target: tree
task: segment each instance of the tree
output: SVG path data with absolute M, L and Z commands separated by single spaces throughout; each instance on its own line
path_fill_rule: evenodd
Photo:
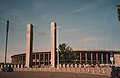
M 72 62 L 75 58 L 75 56 L 71 47 L 70 46 L 66 46 L 68 45 L 64 43 L 62 44 L 60 44 L 59 47 L 59 53 L 60 63 L 72 63 Z

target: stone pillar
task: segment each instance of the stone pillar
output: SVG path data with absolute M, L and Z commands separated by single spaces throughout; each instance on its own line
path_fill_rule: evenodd
M 47 53 L 47 60 L 49 66 L 49 53 Z
M 27 30 L 26 35 L 27 33 L 26 42 L 26 67 L 32 67 L 32 57 L 33 43 L 33 25 L 31 24 L 27 24 Z
M 82 58 L 81 57 L 81 51 L 80 53 L 80 63 L 82 63 L 82 59 L 81 61 Z
M 20 65 L 18 63 L 17 68 L 20 68 Z
M 88 56 L 87 58 L 87 52 L 85 52 L 85 64 L 89 63 L 87 61 Z
M 108 53 L 106 53 L 106 64 L 108 64 L 108 59 L 109 61 L 108 57 Z
M 1 64 L 1 69 L 5 67 L 3 66 L 5 65 Z
M 23 58 L 24 58 L 22 54 L 22 65 L 24 62 Z
M 45 54 L 43 54 L 43 63 L 45 66 Z
M 39 56 L 39 65 L 41 65 L 40 62 L 41 62 L 40 57 L 40 53 Z
M 23 64 L 21 64 L 21 68 L 23 68 Z
M 67 64 L 67 68 L 69 68 L 69 64 Z
M 91 51 L 90 55 L 91 53 L 91 64 L 93 64 L 93 53 Z
M 52 67 L 55 67 L 56 65 L 56 23 L 52 22 L 51 23 L 51 63 Z
M 12 69 L 13 68 L 13 64 L 11 64 Z
M 98 52 L 96 52 L 96 62 L 98 65 Z
M 101 53 L 101 62 L 103 65 L 103 53 Z
M 77 68 L 77 64 L 75 64 L 75 68 Z
M 17 68 L 16 64 L 14 64 L 14 68 Z
M 35 68 L 36 66 L 36 61 L 37 63 L 36 55 L 35 53 Z

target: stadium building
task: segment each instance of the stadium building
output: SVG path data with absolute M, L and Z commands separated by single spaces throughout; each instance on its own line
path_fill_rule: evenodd
M 15 55 L 11 56 L 12 60 L 12 64 L 23 64 L 27 66 L 27 67 L 40 66 L 49 66 L 56 67 L 56 66 L 59 62 L 59 64 L 66 63 L 62 60 L 57 58 L 61 56 L 58 55 L 57 57 L 57 49 L 56 47 L 58 43 L 57 42 L 57 28 L 56 23 L 52 22 L 51 25 L 51 51 L 34 51 L 34 53 L 32 48 L 33 46 L 33 25 L 31 24 L 27 24 L 26 39 L 26 53 L 20 54 Z M 73 51 L 73 52 L 75 56 L 75 60 L 72 60 L 71 64 L 89 64 L 87 65 L 101 64 L 110 65 L 108 64 L 120 65 L 120 51 L 112 50 L 84 50 L 82 51 Z
M 76 60 L 72 60 L 74 61 L 71 63 L 76 64 L 90 64 L 88 65 L 95 64 L 105 64 L 107 65 L 112 64 L 112 58 L 113 60 L 113 64 L 118 65 L 120 65 L 120 61 L 119 60 L 120 56 L 119 55 L 120 51 L 108 50 L 100 50 L 102 51 L 98 50 L 100 51 L 74 51 L 76 58 Z M 51 52 L 49 51 L 44 52 L 44 51 L 39 52 L 39 51 L 37 52 L 33 52 L 32 55 L 32 66 L 36 66 L 49 65 L 50 67 L 51 63 Z M 26 55 L 24 52 L 23 54 L 19 54 L 11 56 L 12 60 L 12 64 L 25 64 L 26 62 Z M 60 59 L 59 62 L 61 64 L 63 63 Z

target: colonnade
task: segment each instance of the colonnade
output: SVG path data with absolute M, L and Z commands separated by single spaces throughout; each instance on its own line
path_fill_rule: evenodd
M 12 64 L 25 64 L 25 62 L 26 58 L 24 57 L 26 57 L 25 54 L 19 54 L 21 55 L 16 55 L 11 57 L 12 59 Z
M 72 63 L 75 64 L 91 64 L 89 65 L 94 64 L 111 64 L 110 57 L 110 52 L 103 52 L 95 51 L 97 52 L 93 51 L 95 52 L 89 51 L 80 51 L 82 52 L 78 51 L 75 51 L 75 61 L 74 59 Z M 39 52 L 37 53 L 33 53 L 32 56 L 32 65 L 35 66 L 47 65 L 51 65 L 51 53 L 49 52 Z M 25 64 L 25 54 L 19 54 L 21 55 L 12 56 L 12 64 Z M 65 63 L 60 60 L 59 61 L 61 61 L 58 63 L 62 64 Z
M 33 58 L 32 56 L 33 60 L 33 66 L 37 66 L 46 65 L 50 65 L 51 64 L 50 59 L 51 59 L 51 55 L 48 51 L 48 53 L 39 53 L 33 54 Z
M 51 64 L 50 59 L 51 59 L 51 55 L 50 52 L 42 52 L 40 53 L 33 53 L 32 56 L 32 65 L 34 66 L 47 65 Z M 19 54 L 21 55 L 16 55 L 11 57 L 12 59 L 12 64 L 25 64 L 25 54 Z
M 76 52 L 76 57 L 77 57 L 75 61 L 75 63 L 86 64 L 111 64 L 110 57 L 110 52 Z

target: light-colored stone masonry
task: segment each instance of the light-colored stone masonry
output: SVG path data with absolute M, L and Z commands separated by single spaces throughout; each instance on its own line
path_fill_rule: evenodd
M 63 66 L 58 68 L 48 67 L 34 68 L 25 68 L 24 65 L 9 65 L 9 66 L 13 67 L 14 71 L 37 71 L 52 72 L 65 72 L 80 73 L 95 74 L 99 75 L 103 75 L 110 76 L 111 72 L 111 67 L 107 66 L 103 66 L 99 67 L 98 66 L 90 67 L 92 66 L 86 67 L 80 66 L 80 65 L 77 67 L 67 67 L 70 65 L 66 64 L 68 65 L 61 65 Z M 0 69 L 1 69 L 7 65 L 0 65 Z M 73 66 L 72 64 L 71 66 Z

